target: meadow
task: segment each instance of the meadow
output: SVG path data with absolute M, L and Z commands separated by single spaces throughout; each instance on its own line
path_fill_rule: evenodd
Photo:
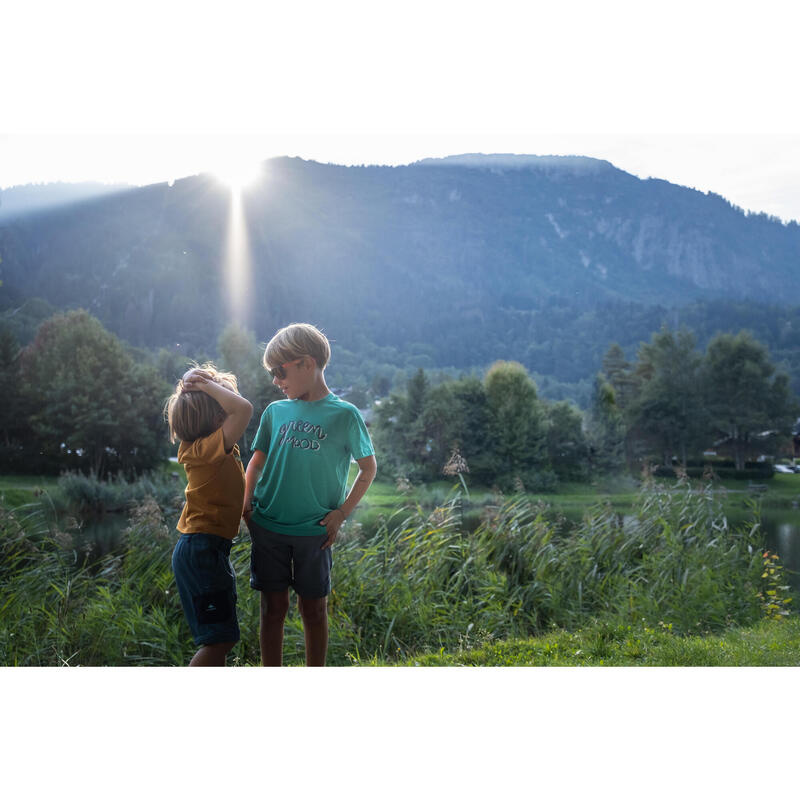
M 331 627 L 329 665 L 571 664 L 728 665 L 800 664 L 800 630 L 781 563 L 765 550 L 759 502 L 745 492 L 735 495 L 747 519 L 729 524 L 721 492 L 712 485 L 682 480 L 676 482 L 650 481 L 637 490 L 626 483 L 604 498 L 587 486 L 590 501 L 577 521 L 563 513 L 582 496 L 578 486 L 558 504 L 521 494 L 506 496 L 444 485 L 403 493 L 388 485 L 373 485 L 357 518 L 347 523 L 334 550 L 334 588 L 329 604 Z M 15 492 L 31 492 L 32 501 L 0 510 L 0 665 L 178 665 L 187 663 L 194 650 L 174 586 L 169 559 L 176 538 L 173 523 L 180 488 L 166 470 L 142 487 L 101 488 L 75 479 L 48 487 L 13 485 Z M 86 542 L 80 515 L 64 514 L 68 497 L 111 504 L 130 493 L 138 494 L 113 547 L 106 553 Z M 237 573 L 242 638 L 228 661 L 236 666 L 258 664 L 258 601 L 248 584 L 249 540 L 245 533 L 236 540 L 231 556 Z M 295 607 L 286 623 L 285 664 L 303 663 L 303 636 Z M 788 503 L 794 485 L 788 483 L 783 487 Z

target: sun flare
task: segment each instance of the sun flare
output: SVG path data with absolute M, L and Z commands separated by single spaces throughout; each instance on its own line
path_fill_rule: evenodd
M 256 160 L 232 156 L 221 161 L 213 167 L 211 171 L 214 176 L 232 190 L 238 192 L 255 182 L 262 175 L 262 164 Z

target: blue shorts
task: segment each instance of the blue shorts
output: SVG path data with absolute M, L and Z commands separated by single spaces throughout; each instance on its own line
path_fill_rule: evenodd
M 326 597 L 331 592 L 331 576 L 332 556 L 330 547 L 322 549 L 321 545 L 327 540 L 327 533 L 309 536 L 281 534 L 266 530 L 250 519 L 247 523 L 251 536 L 252 545 L 251 552 L 250 587 L 260 591 L 275 592 L 282 591 L 291 586 L 298 595 L 309 599 Z
M 202 645 L 239 641 L 240 633 L 236 612 L 237 595 L 234 570 L 229 557 L 233 541 L 217 535 L 202 533 L 193 533 L 180 536 L 173 552 L 172 566 L 183 609 L 196 645 Z

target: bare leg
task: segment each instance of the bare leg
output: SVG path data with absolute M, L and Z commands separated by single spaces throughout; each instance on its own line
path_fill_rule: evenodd
M 205 645 L 201 646 L 191 660 L 188 666 L 225 666 L 227 653 L 235 646 L 236 642 L 226 642 Z
M 327 597 L 317 598 L 308 598 L 298 597 L 298 606 L 303 620 L 306 654 L 306 666 L 325 666 L 328 637 Z
M 289 605 L 289 588 L 279 592 L 261 592 L 260 634 L 259 635 L 262 666 L 282 666 L 284 624 Z

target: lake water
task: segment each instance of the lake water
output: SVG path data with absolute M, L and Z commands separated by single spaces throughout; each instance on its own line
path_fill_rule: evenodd
M 778 553 L 788 581 L 796 593 L 800 593 L 800 513 L 797 511 L 787 512 L 762 513 L 762 523 L 766 532 L 767 548 Z

